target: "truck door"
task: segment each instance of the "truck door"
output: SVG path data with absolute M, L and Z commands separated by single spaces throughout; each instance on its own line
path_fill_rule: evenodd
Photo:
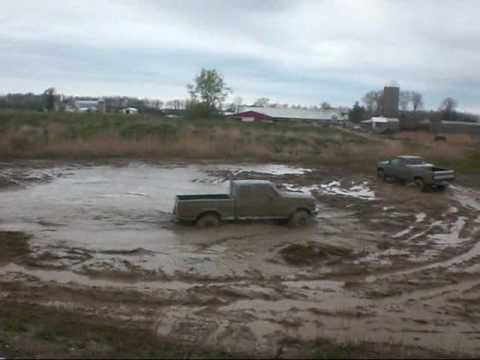
M 384 174 L 389 177 L 394 176 L 393 170 L 392 170 L 394 163 L 395 159 L 393 160 L 388 161 L 388 164 L 384 166 Z
M 273 189 L 267 185 L 260 185 L 256 184 L 254 185 L 246 184 L 238 187 L 236 202 L 236 213 L 238 218 L 262 218 L 273 217 Z
M 412 168 L 408 166 L 409 164 L 408 160 L 404 159 L 402 159 L 401 161 L 400 159 L 400 164 L 398 168 L 399 169 L 399 173 L 398 178 L 407 181 L 411 178 L 412 178 L 413 170 Z
M 405 175 L 405 166 L 402 161 L 401 159 L 393 159 L 390 166 L 390 173 L 388 174 L 387 175 L 397 179 L 402 179 Z

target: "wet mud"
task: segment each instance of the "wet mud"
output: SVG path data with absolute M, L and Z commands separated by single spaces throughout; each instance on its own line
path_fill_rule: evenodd
M 480 352 L 480 279 L 480 192 L 459 182 L 444 192 L 419 193 L 415 186 L 381 182 L 373 176 L 352 173 L 341 169 L 304 169 L 284 165 L 212 164 L 153 164 L 141 162 L 100 163 L 21 164 L 3 164 L 0 168 L 0 299 L 65 309 L 89 316 L 100 312 L 113 319 L 146 323 L 158 336 L 190 345 L 200 343 L 226 352 L 270 356 L 303 356 L 302 351 L 321 341 L 344 344 L 363 343 L 382 347 L 401 346 L 414 356 L 416 349 L 471 356 Z M 296 230 L 275 222 L 226 223 L 215 229 L 200 230 L 187 224 L 175 224 L 171 214 L 175 193 L 226 193 L 230 179 L 253 179 L 270 179 L 281 189 L 311 193 L 315 197 L 319 212 L 312 224 Z

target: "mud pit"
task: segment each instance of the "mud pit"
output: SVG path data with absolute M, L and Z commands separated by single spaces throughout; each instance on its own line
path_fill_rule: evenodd
M 348 343 L 394 344 L 406 349 L 427 349 L 449 354 L 475 355 L 480 351 L 480 238 L 480 191 L 456 185 L 444 193 L 420 193 L 413 187 L 379 183 L 376 178 L 333 169 L 304 169 L 278 165 L 163 165 L 134 162 L 97 164 L 73 163 L 48 166 L 43 163 L 3 164 L 0 170 L 0 232 L 21 232 L 29 236 L 30 251 L 0 261 L 0 298 L 75 311 L 86 315 L 99 314 L 107 318 L 129 320 L 147 324 L 160 336 L 189 344 L 203 343 L 226 352 L 268 356 L 309 356 L 313 345 L 322 339 Z M 175 193 L 225 192 L 230 178 L 268 178 L 284 189 L 311 193 L 316 197 L 319 213 L 313 224 L 303 229 L 291 229 L 275 223 L 231 223 L 212 230 L 198 230 L 190 226 L 172 223 L 171 214 Z M 22 284 L 21 296 L 5 284 Z

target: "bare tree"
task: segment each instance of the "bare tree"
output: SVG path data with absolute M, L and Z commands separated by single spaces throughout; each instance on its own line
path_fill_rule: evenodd
M 52 87 L 45 90 L 43 94 L 44 94 L 45 100 L 45 106 L 48 112 L 49 111 L 54 111 L 55 109 L 55 103 L 56 89 Z
M 321 105 L 321 109 L 323 110 L 327 110 L 332 108 L 330 104 L 327 102 L 322 102 Z
M 412 92 L 411 93 L 411 103 L 412 101 L 413 111 L 415 112 L 423 107 L 423 96 L 421 93 L 414 91 Z
M 441 111 L 448 112 L 450 112 L 454 111 L 457 106 L 457 101 L 454 99 L 450 97 L 446 97 L 442 102 L 439 109 Z
M 176 99 L 172 101 L 174 110 L 181 110 L 185 108 L 185 101 L 180 99 Z
M 445 120 L 452 120 L 455 116 L 455 110 L 457 106 L 458 105 L 456 100 L 450 97 L 448 97 L 444 99 L 440 105 L 439 109 L 443 114 Z
M 238 96 L 233 99 L 234 110 L 235 112 L 239 112 L 242 105 L 243 101 L 242 97 Z
M 364 95 L 362 99 L 362 101 L 365 105 L 367 109 L 369 112 L 373 112 L 375 108 L 376 103 L 375 100 L 376 96 L 376 92 L 374 91 L 370 91 Z
M 368 112 L 373 113 L 381 113 L 381 112 L 383 108 L 383 90 L 378 90 L 380 91 L 370 91 L 363 96 L 362 100 L 366 106 Z
M 270 100 L 268 98 L 264 97 L 260 98 L 258 98 L 254 103 L 253 105 L 255 106 L 262 107 L 267 107 L 269 103 Z
M 409 105 L 412 100 L 413 92 L 407 91 L 400 91 L 399 96 L 399 106 L 402 111 L 407 111 L 409 107 Z

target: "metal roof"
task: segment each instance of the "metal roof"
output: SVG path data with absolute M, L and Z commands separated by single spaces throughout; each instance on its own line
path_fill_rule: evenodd
M 480 126 L 480 122 L 474 122 L 456 121 L 443 121 L 440 123 L 450 125 L 461 125 L 476 126 Z
M 75 100 L 75 105 L 78 107 L 95 107 L 98 105 L 99 101 L 97 100 Z
M 269 116 L 270 117 L 280 119 L 294 119 L 317 120 L 329 120 L 333 121 L 338 120 L 344 120 L 344 117 L 340 111 L 334 109 L 328 110 L 312 110 L 300 109 L 284 108 L 262 107 L 240 107 L 237 113 L 252 111 Z
M 397 158 L 404 159 L 424 159 L 420 156 L 406 155 L 400 155 L 402 156 L 397 156 Z
M 363 123 L 367 124 L 371 123 L 395 123 L 399 122 L 399 119 L 395 118 L 377 117 L 371 117 L 373 118 L 366 120 L 360 122 Z

